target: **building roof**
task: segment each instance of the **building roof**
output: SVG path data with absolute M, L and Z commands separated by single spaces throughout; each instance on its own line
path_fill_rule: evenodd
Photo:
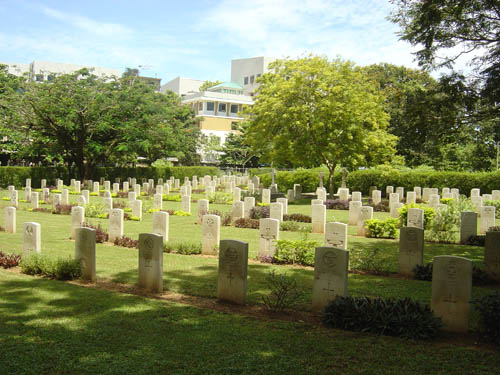
M 225 82 L 218 84 L 209 88 L 208 90 L 211 90 L 221 88 L 229 88 L 234 89 L 243 90 L 243 87 L 237 83 L 231 82 Z
M 187 95 L 181 99 L 182 104 L 200 101 L 219 101 L 230 102 L 236 104 L 242 104 L 253 105 L 253 97 L 241 94 L 237 95 L 237 94 L 222 93 L 218 92 L 206 91 L 204 92 L 196 93 Z

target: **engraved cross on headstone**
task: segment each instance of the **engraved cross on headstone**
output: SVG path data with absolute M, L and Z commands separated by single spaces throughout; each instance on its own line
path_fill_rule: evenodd
M 276 236 L 271 233 L 271 228 L 267 227 L 266 229 L 265 227 L 265 232 L 261 234 L 261 238 L 267 240 L 275 240 Z
M 328 294 L 332 293 L 332 294 L 334 293 L 334 289 L 331 287 L 330 286 L 330 281 L 328 281 L 328 286 L 327 288 L 323 288 L 323 290 L 328 292 Z
M 229 281 L 230 286 L 231 284 L 233 279 L 235 278 L 231 271 L 230 271 L 227 277 Z

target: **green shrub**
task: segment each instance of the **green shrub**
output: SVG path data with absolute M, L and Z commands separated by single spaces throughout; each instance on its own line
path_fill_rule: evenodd
M 210 193 L 208 197 L 209 203 L 218 204 L 228 204 L 233 200 L 233 196 L 232 193 L 220 192 L 216 192 L 214 193 Z
M 201 243 L 189 242 L 174 242 L 170 241 L 165 244 L 164 249 L 165 252 L 174 252 L 180 254 L 186 255 L 201 254 L 202 247 Z
M 309 233 L 313 230 L 311 226 L 304 223 L 292 221 L 283 221 L 281 222 L 280 223 L 280 230 L 283 231 L 301 232 L 305 233 Z
M 396 238 L 397 231 L 399 222 L 399 220 L 395 218 L 388 218 L 384 220 L 374 219 L 367 220 L 365 223 L 365 227 L 367 228 L 367 237 L 374 238 L 392 238 L 392 239 Z
M 353 247 L 350 249 L 349 262 L 351 271 L 352 270 L 360 271 L 384 275 L 392 272 L 398 268 L 392 255 L 384 251 L 377 247 L 371 247 L 364 249 Z
M 291 308 L 299 302 L 304 293 L 299 288 L 297 281 L 293 278 L 285 274 L 277 274 L 274 269 L 266 275 L 266 284 L 271 291 L 269 295 L 262 297 L 263 302 L 266 309 L 272 312 L 280 312 Z
M 318 241 L 310 240 L 305 237 L 300 240 L 280 240 L 276 241 L 276 253 L 273 258 L 273 263 L 290 264 L 298 264 L 310 266 L 314 266 L 314 256 L 315 248 L 320 245 Z
M 100 203 L 88 203 L 85 207 L 85 216 L 91 218 L 96 218 L 100 215 L 106 214 L 106 211 L 104 205 Z
M 363 332 L 370 332 L 382 335 L 395 336 L 410 339 L 431 339 L 437 336 L 442 325 L 441 320 L 434 316 L 429 306 L 409 298 L 399 299 L 391 299 L 359 297 L 348 297 L 338 296 L 326 306 L 322 318 L 324 323 L 329 327 Z
M 481 336 L 494 343 L 500 345 L 500 292 L 495 292 L 495 293 L 473 300 L 472 303 L 475 308 L 479 313 L 478 331 Z
M 163 195 L 162 198 L 163 201 L 168 201 L 181 202 L 182 198 L 181 199 L 181 195 L 177 194 L 171 194 L 167 195 Z
M 72 280 L 81 277 L 81 265 L 76 259 L 61 259 L 63 258 L 52 259 L 43 255 L 34 254 L 22 259 L 20 263 L 21 269 L 22 272 L 29 275 L 38 275 L 59 280 Z
M 431 222 L 435 215 L 435 210 L 431 207 L 425 206 L 421 204 L 420 204 L 412 203 L 414 204 L 405 205 L 399 209 L 400 226 L 401 225 L 406 227 L 407 221 L 408 209 L 411 208 L 419 208 L 424 210 L 424 227 L 426 230 L 430 228 Z
M 255 229 L 259 229 L 260 225 L 260 221 L 255 219 L 245 218 L 240 218 L 234 222 L 234 226 L 238 228 L 244 228 Z
M 175 210 L 173 215 L 178 216 L 191 216 L 191 213 L 190 212 L 186 212 L 181 210 L 177 210 L 176 212 Z
M 490 284 L 494 282 L 489 276 L 484 269 L 480 268 L 473 264 L 472 271 L 472 284 L 475 286 L 479 286 L 486 285 Z M 432 281 L 433 263 L 428 263 L 424 265 L 418 265 L 413 269 L 414 274 L 414 278 L 417 280 L 428 281 Z
M 283 220 L 286 221 L 291 221 L 307 223 L 311 223 L 313 221 L 312 220 L 311 216 L 303 214 L 298 213 L 294 213 L 292 214 L 284 214 L 283 216 Z

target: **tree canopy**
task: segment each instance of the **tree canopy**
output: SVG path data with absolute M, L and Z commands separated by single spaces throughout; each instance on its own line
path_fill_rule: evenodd
M 383 97 L 380 93 L 376 84 L 359 68 L 355 67 L 353 63 L 336 59 L 331 61 L 323 57 L 314 56 L 295 60 L 277 60 L 269 66 L 270 72 L 262 75 L 258 81 L 259 85 L 254 105 L 247 108 L 246 113 L 248 124 L 246 140 L 254 149 L 262 154 L 262 159 L 275 165 L 313 167 L 326 165 L 330 173 L 330 193 L 333 193 L 333 172 L 338 165 L 350 169 L 377 164 L 393 156 L 396 137 L 385 132 L 390 118 L 383 108 Z
M 202 84 L 199 89 L 200 92 L 206 91 L 207 89 L 217 85 L 223 82 L 220 81 L 218 80 L 214 81 L 207 81 Z
M 121 165 L 136 161 L 138 156 L 146 157 L 150 162 L 165 156 L 171 156 L 189 160 L 196 152 L 196 142 L 199 130 L 195 124 L 193 112 L 187 107 L 180 105 L 180 99 L 173 93 L 165 95 L 158 94 L 148 85 L 126 75 L 122 78 L 99 78 L 85 68 L 75 73 L 57 76 L 51 81 L 41 83 L 25 82 L 20 90 L 11 95 L 9 107 L 18 114 L 15 120 L 10 119 L 4 125 L 24 140 L 18 150 L 18 157 L 29 160 L 65 163 L 76 166 L 81 177 L 86 179 L 97 165 Z
M 483 93 L 493 102 L 498 102 L 500 97 L 500 3 L 496 0 L 391 0 L 399 8 L 391 14 L 391 20 L 401 26 L 400 37 L 413 45 L 422 47 L 416 54 L 419 63 L 426 67 L 438 67 L 445 66 L 451 68 L 460 56 L 466 55 L 471 56 L 471 63 L 476 67 L 482 81 Z

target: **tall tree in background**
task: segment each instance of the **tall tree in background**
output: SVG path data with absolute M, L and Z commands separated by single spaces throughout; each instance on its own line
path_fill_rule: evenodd
M 257 92 L 255 103 L 246 110 L 248 125 L 246 136 L 247 142 L 257 151 L 261 153 L 264 160 L 279 165 L 310 167 L 325 165 L 329 171 L 329 192 L 334 194 L 334 170 L 338 165 L 350 169 L 377 164 L 393 155 L 396 137 L 386 132 L 389 117 L 383 108 L 383 98 L 377 87 L 362 71 L 350 62 L 338 59 L 331 61 L 322 57 L 310 57 L 293 60 L 278 60 L 270 64 L 270 72 L 262 75 L 258 81 L 260 85 Z
M 55 161 L 75 165 L 81 178 L 88 178 L 97 165 L 120 165 L 136 161 L 138 155 L 153 159 L 173 154 L 181 157 L 194 150 L 197 134 L 193 113 L 181 105 L 178 97 L 158 94 L 148 85 L 140 81 L 131 81 L 128 76 L 118 79 L 98 78 L 85 68 L 75 73 L 58 76 L 50 82 L 37 83 L 33 82 L 26 83 L 16 94 L 15 99 L 10 104 L 19 115 L 17 120 L 8 124 L 12 130 L 24 136 L 26 143 L 19 151 L 19 155 L 28 159 L 50 162 Z
M 451 68 L 460 56 L 469 55 L 471 64 L 475 66 L 481 80 L 482 92 L 493 104 L 500 102 L 500 3 L 496 0 L 391 0 L 398 8 L 391 16 L 391 20 L 401 26 L 400 38 L 422 48 L 416 54 L 418 60 L 421 65 L 428 67 L 440 67 L 445 66 Z M 498 115 L 499 108 L 495 108 Z
M 457 75 L 443 77 L 438 81 L 424 71 L 384 63 L 364 67 L 367 74 L 378 83 L 385 97 L 384 108 L 390 115 L 390 124 L 387 131 L 398 136 L 397 150 L 398 154 L 404 157 L 407 165 L 413 167 L 424 164 L 430 165 L 438 169 L 468 169 L 470 160 L 466 156 L 461 161 L 457 153 L 449 152 L 462 147 L 472 140 L 474 124 L 470 123 L 469 114 L 474 109 L 476 101 L 475 92 L 465 85 L 463 77 Z

